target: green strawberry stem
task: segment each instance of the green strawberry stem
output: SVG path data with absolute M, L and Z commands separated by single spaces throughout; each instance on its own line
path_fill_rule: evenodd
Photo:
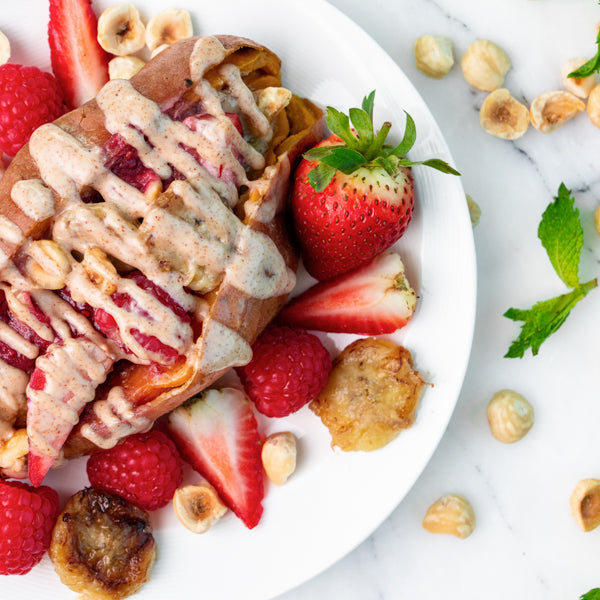
M 342 143 L 329 146 L 323 146 L 311 149 L 304 154 L 305 159 L 319 162 L 307 175 L 311 186 L 318 192 L 323 191 L 338 171 L 348 175 L 360 168 L 383 168 L 393 179 L 403 167 L 422 165 L 427 166 L 448 174 L 459 175 L 461 174 L 442 159 L 434 158 L 421 161 L 410 161 L 404 157 L 416 142 L 416 127 L 413 119 L 406 110 L 406 123 L 403 139 L 396 147 L 385 143 L 392 124 L 386 121 L 375 135 L 373 122 L 374 90 L 362 101 L 362 108 L 351 108 L 348 115 L 332 107 L 327 108 L 326 121 L 331 132 L 340 138 Z

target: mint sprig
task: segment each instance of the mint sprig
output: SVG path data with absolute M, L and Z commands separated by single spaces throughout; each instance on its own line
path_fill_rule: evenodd
M 538 236 L 558 276 L 571 291 L 553 298 L 535 303 L 532 308 L 526 310 L 513 308 L 508 309 L 503 315 L 509 319 L 523 322 L 519 337 L 511 343 L 505 358 L 523 357 L 527 349 L 531 348 L 532 354 L 537 354 L 543 342 L 560 328 L 576 304 L 597 286 L 597 278 L 581 284 L 579 277 L 579 266 L 583 244 L 583 231 L 579 216 L 579 210 L 574 207 L 574 198 L 562 182 L 559 187 L 558 194 L 545 210 L 538 228 Z
M 333 178 L 338 170 L 347 175 L 351 174 L 361 167 L 374 168 L 382 168 L 393 178 L 403 166 L 424 165 L 448 174 L 459 175 L 461 174 L 443 160 L 435 158 L 415 162 L 404 158 L 416 141 L 416 126 L 411 116 L 405 110 L 406 118 L 405 130 L 402 141 L 396 146 L 385 144 L 387 136 L 392 126 L 390 122 L 384 122 L 379 130 L 375 131 L 373 118 L 375 91 L 373 91 L 363 99 L 361 108 L 350 108 L 348 115 L 332 107 L 327 107 L 326 121 L 331 132 L 339 137 L 342 143 L 314 148 L 304 153 L 304 158 L 319 162 L 308 174 L 309 184 L 318 192 L 323 191 Z
M 596 55 L 587 61 L 580 67 L 567 75 L 568 78 L 575 78 L 579 79 L 588 77 L 595 73 L 600 71 L 600 29 L 597 35 L 596 42 L 598 49 Z
M 581 596 L 580 595 L 580 600 L 600 600 L 600 588 L 594 588 L 589 591 Z

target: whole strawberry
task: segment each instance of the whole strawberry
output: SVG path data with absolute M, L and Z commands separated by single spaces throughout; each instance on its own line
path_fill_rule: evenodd
M 318 337 L 301 329 L 284 326 L 271 325 L 260 335 L 252 346 L 253 358 L 247 365 L 238 368 L 237 372 L 248 395 L 260 412 L 270 417 L 284 417 L 298 410 L 315 398 L 326 384 L 332 365 L 330 356 Z
M 46 486 L 35 488 L 22 482 L 14 481 L 0 481 L 0 575 L 26 574 L 40 561 L 50 546 L 52 529 L 59 511 L 59 495 L 52 489 Z
M 33 131 L 42 124 L 53 121 L 66 111 L 62 91 L 53 75 L 42 71 L 38 67 L 13 64 L 5 64 L 0 66 L 0 89 L 2 93 L 0 97 L 0 151 L 10 156 L 15 156 L 18 151 L 29 139 Z
M 144 510 L 155 510 L 168 504 L 182 480 L 182 461 L 177 449 L 171 439 L 161 431 L 153 430 L 146 433 L 129 436 L 124 442 L 110 449 L 99 452 L 91 456 L 87 463 L 87 474 L 92 486 L 119 495 Z
M 361 266 L 388 248 L 403 235 L 411 219 L 413 211 L 414 191 L 410 166 L 424 164 L 447 173 L 459 174 L 443 160 L 433 159 L 415 163 L 404 158 L 416 139 L 415 125 L 411 117 L 407 114 L 404 138 L 396 147 L 384 144 L 392 124 L 386 122 L 378 132 L 374 132 L 373 119 L 374 91 L 362 102 L 362 108 L 351 108 L 348 116 L 331 107 L 327 109 L 327 124 L 334 134 L 306 153 L 296 172 L 292 198 L 292 207 L 295 229 L 301 246 L 304 263 L 308 272 L 318 280 L 326 280 Z

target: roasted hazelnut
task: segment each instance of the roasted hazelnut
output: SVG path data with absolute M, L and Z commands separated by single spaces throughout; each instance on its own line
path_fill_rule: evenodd
M 483 129 L 488 133 L 502 139 L 514 140 L 519 138 L 527 131 L 529 124 L 529 111 L 526 106 L 515 100 L 506 88 L 501 88 L 492 92 L 487 96 L 482 105 L 480 111 L 480 123 Z
M 474 530 L 476 522 L 475 514 L 471 505 L 467 499 L 461 495 L 455 494 L 448 494 L 443 496 L 430 506 L 426 513 L 422 525 L 428 532 L 435 533 L 450 534 L 462 539 L 466 538 L 471 535 Z
M 498 440 L 504 443 L 513 443 L 523 438 L 529 431 L 532 427 L 534 422 L 534 412 L 530 403 L 520 394 L 512 390 L 506 389 L 495 393 L 492 397 L 488 404 L 487 411 L 488 422 L 493 436 Z
M 584 102 L 568 91 L 560 90 L 546 92 L 535 98 L 530 107 L 530 118 L 532 125 L 542 133 L 546 133 L 551 132 L 561 127 L 579 113 L 585 109 Z

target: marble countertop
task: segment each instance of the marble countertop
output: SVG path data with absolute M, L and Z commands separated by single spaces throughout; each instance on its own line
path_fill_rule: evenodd
M 538 355 L 515 359 L 503 358 L 512 340 L 518 335 L 519 325 L 502 316 L 508 307 L 528 308 L 536 302 L 568 291 L 555 274 L 536 234 L 541 215 L 563 182 L 573 193 L 584 227 L 584 245 L 580 273 L 583 282 L 600 274 L 600 238 L 594 226 L 594 212 L 600 201 L 600 133 L 584 112 L 555 132 L 543 134 L 531 127 L 522 138 L 510 142 L 490 136 L 480 127 L 478 112 L 486 93 L 475 90 L 464 80 L 459 60 L 472 41 L 487 38 L 504 48 L 513 63 L 504 85 L 526 105 L 543 92 L 562 88 L 560 70 L 568 58 L 593 55 L 600 8 L 591 0 L 506 0 L 502 2 L 461 0 L 331 0 L 332 4 L 362 26 L 400 66 L 425 100 L 446 138 L 465 189 L 482 208 L 482 217 L 474 232 L 478 266 L 478 304 L 472 355 L 456 409 L 441 443 L 420 479 L 390 517 L 361 546 L 323 573 L 278 598 L 284 600 L 343 597 L 347 600 L 457 598 L 573 600 L 600 584 L 597 555 L 600 548 L 600 530 L 583 533 L 570 514 L 569 499 L 578 480 L 600 477 L 597 425 L 600 421 L 599 374 L 600 291 L 592 291 L 572 312 L 563 327 L 542 345 Z M 535 408 L 535 424 L 529 434 L 517 444 L 505 445 L 491 437 L 485 410 L 493 392 L 508 387 L 523 394 Z M 478 521 L 474 533 L 465 540 L 429 533 L 420 526 L 427 507 L 445 493 L 460 493 L 470 500 Z M 443 80 L 433 80 L 417 71 L 412 50 L 416 37 L 427 34 L 450 37 L 454 44 L 455 66 Z

